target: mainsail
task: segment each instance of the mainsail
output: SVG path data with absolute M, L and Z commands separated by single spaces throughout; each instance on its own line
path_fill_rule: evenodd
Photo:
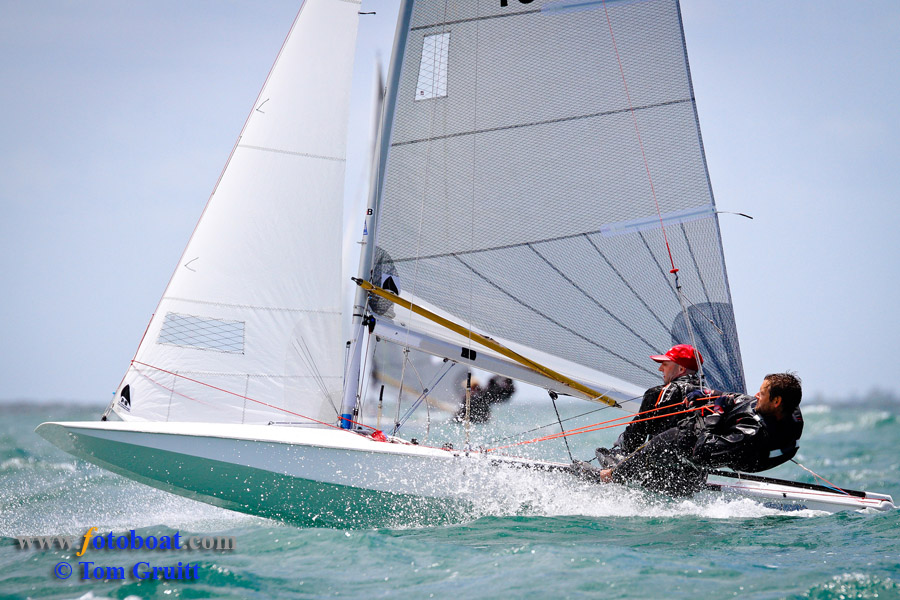
M 289 413 L 329 422 L 335 421 L 343 383 L 343 356 L 341 340 L 341 279 L 342 215 L 348 109 L 359 3 L 352 0 L 305 0 L 226 166 L 117 393 L 114 409 L 123 419 L 256 423 L 299 419 Z
M 714 200 L 706 166 L 677 0 L 608 0 L 582 1 L 424 0 L 405 4 L 394 60 L 400 72 L 389 95 L 394 101 L 388 150 L 382 163 L 377 244 L 393 261 L 404 296 L 422 299 L 478 330 L 640 386 L 656 385 L 660 378 L 648 356 L 693 339 L 704 356 L 707 382 L 720 389 L 743 390 L 745 386 Z M 687 312 L 677 296 L 672 262 L 677 271 Z

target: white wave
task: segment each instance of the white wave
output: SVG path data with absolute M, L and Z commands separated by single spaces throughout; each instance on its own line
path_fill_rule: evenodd
M 21 470 L 38 467 L 47 468 L 58 471 L 73 472 L 76 470 L 74 463 L 70 462 L 49 463 L 32 457 L 27 458 L 17 457 L 5 460 L 0 465 L 0 472 L 5 471 L 12 471 Z
M 0 526 L 0 535 L 10 536 L 33 535 L 81 535 L 91 527 L 114 532 L 158 526 L 195 532 L 218 531 L 255 523 L 264 523 L 268 526 L 276 525 L 272 521 L 227 510 L 105 474 L 72 488 L 40 505 L 33 505 L 8 516 Z M 117 485 L 109 485 L 113 477 L 122 482 Z
M 714 492 L 702 492 L 690 498 L 675 499 L 616 484 L 598 485 L 578 480 L 566 474 L 539 472 L 511 468 L 497 470 L 490 489 L 479 490 L 475 502 L 475 516 L 511 516 L 520 515 L 553 517 L 577 515 L 600 518 L 607 517 L 700 517 L 714 519 L 743 518 L 755 518 L 785 514 L 777 509 L 767 508 L 760 503 L 747 498 L 729 496 Z M 812 516 L 823 514 L 817 511 L 796 511 L 791 516 Z
M 871 429 L 880 423 L 892 418 L 891 412 L 883 411 L 860 412 L 857 418 L 822 426 L 815 432 L 818 434 L 830 434 Z

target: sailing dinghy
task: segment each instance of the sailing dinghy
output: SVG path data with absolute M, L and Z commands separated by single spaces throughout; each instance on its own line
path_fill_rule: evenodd
M 367 349 L 377 341 L 400 345 L 567 395 L 619 407 L 659 380 L 647 357 L 675 343 L 692 343 L 706 358 L 704 377 L 712 388 L 743 391 L 745 384 L 717 216 L 703 149 L 677 0 L 404 0 L 401 6 L 377 142 L 353 314 L 342 312 L 341 254 L 348 105 L 359 5 L 356 0 L 305 0 L 103 421 L 41 424 L 36 432 L 72 455 L 148 485 L 222 507 L 297 523 L 348 526 L 398 521 L 433 523 L 455 518 L 473 498 L 493 493 L 500 472 L 530 467 L 560 478 L 567 464 L 512 457 L 498 451 L 426 446 L 383 433 L 364 413 Z M 709 490 L 740 494 L 785 509 L 849 510 L 894 508 L 890 496 L 727 473 L 710 476 Z

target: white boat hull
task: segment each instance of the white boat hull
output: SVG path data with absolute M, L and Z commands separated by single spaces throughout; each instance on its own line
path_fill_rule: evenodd
M 221 507 L 299 524 L 349 527 L 418 523 L 436 524 L 460 520 L 470 509 L 469 500 L 478 494 L 491 494 L 498 464 L 558 467 L 562 465 L 493 457 L 414 445 L 380 442 L 345 430 L 191 423 L 73 422 L 41 424 L 36 432 L 70 454 L 147 485 Z
M 708 484 L 711 488 L 725 493 L 751 497 L 760 502 L 767 507 L 785 511 L 814 510 L 830 512 L 838 512 L 846 510 L 862 511 L 875 510 L 879 511 L 895 509 L 891 496 L 866 492 L 830 490 L 823 486 L 802 484 L 777 480 L 761 481 L 747 479 L 746 475 L 723 478 L 712 475 L 708 478 Z M 760 476 L 755 479 L 766 479 Z
M 404 444 L 381 442 L 346 430 L 200 423 L 104 422 L 43 423 L 36 432 L 68 453 L 139 482 L 180 495 L 228 509 L 303 525 L 359 527 L 457 522 L 470 513 L 475 498 L 502 493 L 503 483 L 498 481 L 498 469 L 524 467 L 559 471 L 567 465 Z M 753 481 L 724 479 L 710 488 L 751 497 L 769 506 L 785 510 L 893 510 L 891 497 L 868 493 L 863 497 Z

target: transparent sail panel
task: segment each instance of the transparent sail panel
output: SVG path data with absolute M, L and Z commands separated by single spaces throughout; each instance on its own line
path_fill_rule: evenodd
M 495 0 L 447 3 L 427 0 L 415 4 L 405 47 L 382 195 L 377 243 L 391 256 L 404 292 L 424 299 L 476 328 L 644 387 L 660 382 L 655 363 L 648 359 L 675 343 L 690 343 L 681 305 L 675 291 L 665 236 L 683 287 L 697 344 L 707 360 L 706 371 L 713 386 L 734 390 L 745 388 L 714 202 L 701 141 L 678 6 L 674 0 L 647 0 L 591 3 L 509 2 L 506 8 Z M 415 101 L 428 38 L 451 35 L 446 64 L 448 95 L 425 102 Z
M 447 59 L 449 51 L 449 33 L 424 36 L 415 100 L 423 100 L 447 96 Z

